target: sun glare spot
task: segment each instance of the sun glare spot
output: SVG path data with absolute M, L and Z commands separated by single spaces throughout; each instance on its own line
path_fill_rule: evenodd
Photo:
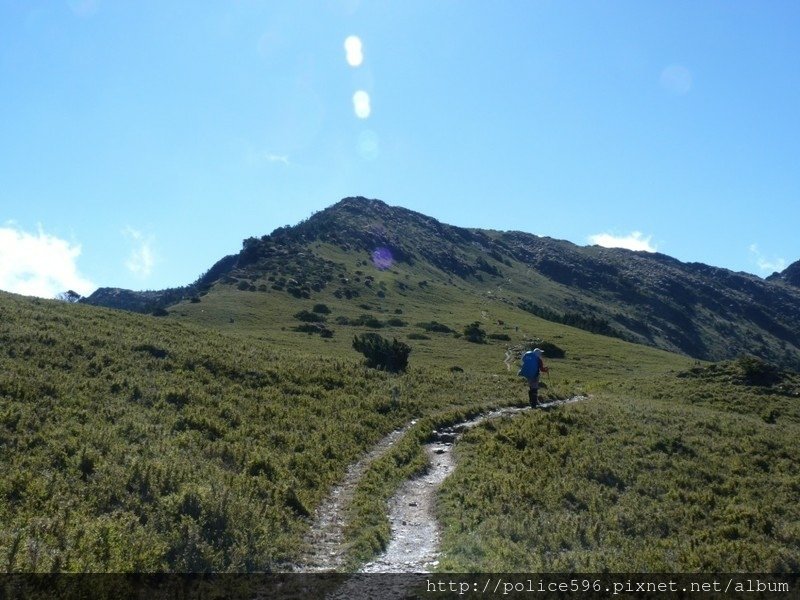
M 344 44 L 346 55 L 346 60 L 351 67 L 357 67 L 361 65 L 363 61 L 363 48 L 362 43 L 359 37 L 354 35 L 346 37 Z
M 354 93 L 352 100 L 353 102 L 354 111 L 357 117 L 361 119 L 365 119 L 369 117 L 371 113 L 370 97 L 367 91 L 359 90 Z
M 383 270 L 390 268 L 394 262 L 392 252 L 387 247 L 380 247 L 373 250 L 372 257 L 373 263 L 378 269 Z

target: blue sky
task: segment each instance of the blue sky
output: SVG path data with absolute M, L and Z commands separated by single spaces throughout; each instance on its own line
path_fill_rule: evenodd
M 0 0 L 0 289 L 45 296 L 70 288 L 85 294 L 100 285 L 152 290 L 191 282 L 223 255 L 239 251 L 241 240 L 305 218 L 349 195 L 376 197 L 460 226 L 521 230 L 582 243 L 623 244 L 763 276 L 800 258 L 800 35 L 800 4 L 793 1 L 752 2 L 386 1 L 188 2 L 81 0 Z

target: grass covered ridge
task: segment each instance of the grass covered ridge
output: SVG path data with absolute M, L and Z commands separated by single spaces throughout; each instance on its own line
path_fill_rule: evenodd
M 444 485 L 439 507 L 445 530 L 442 571 L 471 572 L 515 571 L 522 572 L 680 572 L 701 571 L 798 572 L 800 565 L 800 449 L 795 441 L 800 437 L 800 401 L 792 390 L 770 401 L 779 403 L 782 418 L 764 419 L 763 396 L 749 387 L 724 388 L 696 382 L 671 387 L 674 396 L 648 401 L 646 387 L 637 382 L 629 394 L 601 394 L 587 402 L 509 420 L 490 422 L 465 435 L 457 450 L 460 465 Z
M 228 336 L 141 316 L 0 295 L 0 401 L 0 440 L 3 468 L 0 477 L 0 568 L 9 571 L 267 570 L 295 555 L 311 511 L 347 467 L 384 434 L 421 411 L 413 396 L 391 404 L 388 375 L 361 367 L 358 361 L 290 354 Z
M 0 294 L 0 449 L 0 566 L 4 571 L 244 571 L 281 569 L 303 554 L 303 539 L 314 509 L 345 470 L 383 436 L 412 419 L 516 401 L 517 379 L 503 368 L 503 345 L 493 348 L 494 362 L 470 353 L 473 344 L 448 337 L 432 340 L 429 354 L 417 348 L 408 373 L 396 377 L 366 367 L 345 336 L 332 341 L 291 331 L 294 314 L 308 302 L 289 301 L 245 328 L 239 320 L 225 331 L 189 322 Z M 362 512 L 350 530 L 355 539 L 367 539 L 373 530 Z M 483 366 L 487 372 L 453 373 L 439 363 Z M 401 456 L 393 464 L 402 471 L 407 466 Z M 381 493 L 388 497 L 393 488 L 383 483 Z
M 419 290 L 381 296 L 366 291 L 354 302 L 324 291 L 311 300 L 276 291 L 256 293 L 218 285 L 198 302 L 180 303 L 161 318 L 0 294 L 0 569 L 11 571 L 243 571 L 279 569 L 300 558 L 311 513 L 346 469 L 391 430 L 419 418 L 409 435 L 366 472 L 348 517 L 351 567 L 380 549 L 389 541 L 384 502 L 405 478 L 424 468 L 420 445 L 434 425 L 492 407 L 526 402 L 525 384 L 503 363 L 508 347 L 520 348 L 531 338 L 563 348 L 564 358 L 547 357 L 544 399 L 592 393 L 590 402 L 482 426 L 464 436 L 458 451 L 461 463 L 443 491 L 440 509 L 446 532 L 444 570 L 673 569 L 797 569 L 798 425 L 797 378 L 752 364 L 695 365 L 684 357 L 546 321 L 488 295 L 436 283 L 417 285 L 414 272 L 398 265 L 398 272 L 376 272 L 372 287 L 390 289 L 409 279 Z M 407 373 L 396 376 L 366 368 L 352 345 L 353 336 L 375 330 L 365 313 L 381 322 L 380 335 L 407 341 L 411 348 Z M 304 310 L 323 316 L 332 338 L 295 331 Z M 476 320 L 487 333 L 485 344 L 472 344 L 459 332 Z

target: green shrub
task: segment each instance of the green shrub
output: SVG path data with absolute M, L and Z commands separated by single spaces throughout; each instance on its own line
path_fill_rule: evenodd
M 511 339 L 509 335 L 505 334 L 500 334 L 494 333 L 496 334 L 490 334 L 487 336 L 491 339 L 503 341 L 510 341 Z
M 517 306 L 523 310 L 547 320 L 579 328 L 590 332 L 626 340 L 629 336 L 616 328 L 606 319 L 600 318 L 594 315 L 589 315 L 573 312 L 569 312 L 561 313 L 545 307 L 542 307 L 526 300 L 521 299 Z
M 302 310 L 292 315 L 297 319 L 306 322 L 311 323 L 324 322 L 325 318 L 317 313 L 306 310 Z
M 475 343 L 485 343 L 486 333 L 480 326 L 480 322 L 476 321 L 464 327 L 464 335 L 468 341 Z
M 333 337 L 334 332 L 321 323 L 304 323 L 293 328 L 294 331 L 302 332 L 310 334 L 318 334 L 324 338 L 329 338 Z
M 429 332 L 453 333 L 454 331 L 449 327 L 443 324 L 436 321 L 432 321 L 428 322 L 422 322 L 417 324 L 417 326 Z
M 411 349 L 408 345 L 394 339 L 390 342 L 376 333 L 366 333 L 359 336 L 354 336 L 353 343 L 353 348 L 366 356 L 366 363 L 368 367 L 386 370 L 392 372 L 405 371 L 408 363 L 408 359 Z
M 367 314 L 363 314 L 358 317 L 350 321 L 350 324 L 356 326 L 361 326 L 373 328 L 380 328 L 384 327 L 384 323 L 375 317 Z
M 330 309 L 326 304 L 322 303 L 318 303 L 317 305 L 316 303 L 312 309 L 312 312 L 320 314 L 330 314 L 331 310 Z
M 391 318 L 386 321 L 387 325 L 397 327 L 402 327 L 406 325 L 407 325 L 407 323 L 401 319 L 397 318 Z
M 778 369 L 762 360 L 752 356 L 741 356 L 735 362 L 736 367 L 744 383 L 749 385 L 768 386 L 780 381 L 781 377 Z
M 431 340 L 430 336 L 425 335 L 420 333 L 413 332 L 408 334 L 407 338 L 409 339 L 416 340 Z
M 565 350 L 551 342 L 543 340 L 540 337 L 535 339 L 529 340 L 524 344 L 524 350 L 528 351 L 537 348 L 537 347 L 543 351 L 546 358 L 554 358 L 556 359 L 565 358 L 566 354 Z

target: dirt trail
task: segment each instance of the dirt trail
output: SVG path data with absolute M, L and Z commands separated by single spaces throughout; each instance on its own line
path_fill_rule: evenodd
M 364 566 L 360 572 L 351 576 L 334 591 L 326 596 L 326 600 L 353 600 L 379 598 L 386 600 L 399 600 L 407 598 L 412 590 L 425 590 L 426 574 L 437 566 L 439 557 L 440 531 L 434 515 L 435 498 L 439 487 L 456 466 L 451 450 L 454 443 L 463 432 L 487 420 L 504 416 L 512 416 L 531 409 L 526 407 L 499 409 L 472 419 L 437 431 L 433 442 L 425 446 L 432 467 L 426 475 L 407 481 L 389 502 L 389 514 L 392 532 L 391 540 L 385 552 L 380 557 Z M 544 409 L 585 400 L 586 396 L 577 396 L 569 399 L 541 404 L 540 408 Z M 406 574 L 377 578 L 372 577 L 366 573 Z
M 343 480 L 332 489 L 328 496 L 315 511 L 313 524 L 305 541 L 311 552 L 303 558 L 299 565 L 295 565 L 295 570 L 306 572 L 317 572 L 336 571 L 343 567 L 345 555 L 343 541 L 344 517 L 346 509 L 352 499 L 358 482 L 371 463 L 385 454 L 417 421 L 412 421 L 403 428 L 395 430 L 377 443 L 368 454 L 350 466 Z
M 463 432 L 487 420 L 505 416 L 512 416 L 532 409 L 511 407 L 496 410 L 467 421 L 437 431 L 434 441 L 425 446 L 431 466 L 426 475 L 407 481 L 389 502 L 389 517 L 392 531 L 390 543 L 383 554 L 363 567 L 361 573 L 430 573 L 438 564 L 440 540 L 440 530 L 435 517 L 435 501 L 438 488 L 456 466 L 452 451 L 453 444 Z M 540 408 L 544 409 L 585 400 L 585 396 L 577 396 L 569 399 L 541 404 Z
M 438 564 L 440 540 L 440 531 L 434 512 L 436 494 L 443 481 L 456 468 L 452 452 L 453 444 L 464 431 L 487 420 L 505 416 L 512 416 L 531 409 L 527 407 L 508 407 L 482 414 L 468 421 L 443 428 L 435 432 L 434 441 L 424 446 L 431 466 L 425 475 L 407 481 L 390 500 L 388 505 L 391 528 L 391 540 L 384 553 L 361 569 L 361 573 L 430 573 Z M 346 509 L 352 500 L 358 482 L 369 466 L 387 452 L 417 421 L 412 421 L 403 428 L 395 430 L 377 443 L 368 454 L 349 467 L 344 479 L 336 485 L 315 512 L 313 524 L 306 539 L 309 552 L 290 570 L 305 572 L 330 572 L 342 570 L 345 562 L 344 530 Z M 570 399 L 542 404 L 540 408 L 544 409 L 584 400 L 582 395 Z

